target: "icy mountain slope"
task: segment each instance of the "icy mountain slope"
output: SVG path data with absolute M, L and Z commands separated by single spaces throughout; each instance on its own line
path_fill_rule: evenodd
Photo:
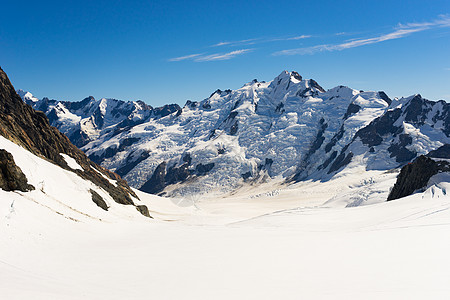
M 139 201 L 133 190 L 119 176 L 96 164 L 89 160 L 83 152 L 76 147 L 62 134 L 55 128 L 50 126 L 46 117 L 43 113 L 34 111 L 31 107 L 24 103 L 16 93 L 6 74 L 0 68 L 0 147 L 3 151 L 2 157 L 7 160 L 9 165 L 14 165 L 12 169 L 7 166 L 2 166 L 0 178 L 7 183 L 1 185 L 10 191 L 2 197 L 7 199 L 18 190 L 24 192 L 23 197 L 29 197 L 30 193 L 38 197 L 49 197 L 58 201 L 69 198 L 77 197 L 76 191 L 89 194 L 89 203 L 99 210 L 108 210 L 111 206 L 110 201 L 129 206 L 133 208 L 136 214 L 141 213 L 149 217 L 147 207 L 138 205 Z M 17 188 L 9 183 L 19 180 L 23 181 L 23 174 L 29 179 L 36 178 L 29 188 L 24 182 Z M 61 176 L 61 182 L 58 182 L 58 176 L 47 176 L 48 172 L 52 174 L 70 173 L 74 179 L 64 181 L 65 176 Z M 27 163 L 16 162 L 17 156 L 22 157 L 27 156 Z M 59 194 L 55 196 L 47 190 L 57 189 Z M 44 160 L 46 164 L 37 161 Z M 30 200 L 37 200 L 31 196 Z M 71 191 L 75 194 L 66 194 Z M 72 204 L 65 202 L 66 206 Z M 38 178 L 43 179 L 37 182 Z
M 351 160 L 355 163 L 364 163 L 368 169 L 375 169 L 384 170 L 397 167 L 411 161 L 419 155 L 423 155 L 444 145 L 450 143 L 450 104 L 442 100 L 436 102 L 423 99 L 419 94 L 393 101 L 386 113 L 375 119 L 367 126 L 358 131 L 350 143 L 340 152 L 336 161 L 346 162 Z
M 338 87 L 325 92 L 314 80 L 304 80 L 295 72 L 283 72 L 270 83 L 253 81 L 236 90 L 217 91 L 202 102 L 187 102 L 182 111 L 135 126 L 128 131 L 105 139 L 101 137 L 85 146 L 83 150 L 93 159 L 100 161 L 102 165 L 119 173 L 133 186 L 152 193 L 166 192 L 170 195 L 182 195 L 215 191 L 222 193 L 235 189 L 244 182 L 255 182 L 277 177 L 287 178 L 305 176 L 314 170 L 324 158 L 324 153 L 314 151 L 328 143 L 341 131 L 341 135 L 332 147 L 338 151 L 352 138 L 355 132 L 385 112 L 389 104 L 376 92 L 361 92 L 345 87 Z
M 236 90 L 215 91 L 211 96 L 200 102 L 188 101 L 183 108 L 167 109 L 157 117 L 142 116 L 136 119 L 135 113 L 150 110 L 126 109 L 114 120 L 113 107 L 136 104 L 103 99 L 99 101 L 87 98 L 81 102 L 74 103 L 43 100 L 31 103 L 47 113 L 52 123 L 69 136 L 94 161 L 122 176 L 132 186 L 151 193 L 183 197 L 198 194 L 208 194 L 212 197 L 229 193 L 248 185 L 258 185 L 269 181 L 290 183 L 311 180 L 326 181 L 343 174 L 343 170 L 361 166 L 368 170 L 378 170 L 385 171 L 402 166 L 415 158 L 450 142 L 450 105 L 443 101 L 434 102 L 423 99 L 420 95 L 391 100 L 384 92 L 365 92 L 341 86 L 325 91 L 316 81 L 303 79 L 297 72 L 284 71 L 271 82 L 259 82 L 255 79 Z
M 132 186 L 151 193 L 163 193 L 170 196 L 182 196 L 208 193 L 212 196 L 229 192 L 246 185 L 281 179 L 288 182 L 295 182 L 312 179 L 317 180 L 328 180 L 347 167 L 363 166 L 367 169 L 386 170 L 398 167 L 416 157 L 449 142 L 450 127 L 449 105 L 443 101 L 435 102 L 422 99 L 420 95 L 393 101 L 383 92 L 364 92 L 341 86 L 326 91 L 313 80 L 304 80 L 298 73 L 284 71 L 271 82 L 259 82 L 255 80 L 234 91 L 216 91 L 208 98 L 200 102 L 188 101 L 182 110 L 159 119 L 153 119 L 114 136 L 100 137 L 81 148 L 93 159 L 124 177 Z
M 121 100 L 103 98 L 99 100 L 95 100 L 92 96 L 88 97 L 81 101 L 77 102 L 50 100 L 46 98 L 39 100 L 30 93 L 22 90 L 16 92 L 20 95 L 24 102 L 30 105 L 36 110 L 43 111 L 49 119 L 51 125 L 57 128 L 63 133 L 78 147 L 82 147 L 90 141 L 96 139 L 101 135 L 113 135 L 125 130 L 131 126 L 142 123 L 151 118 L 159 118 L 178 110 L 182 108 L 175 104 L 154 108 L 139 100 L 126 102 Z

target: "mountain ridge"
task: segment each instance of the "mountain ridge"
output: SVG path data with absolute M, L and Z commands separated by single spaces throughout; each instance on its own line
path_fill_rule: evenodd
M 328 180 L 345 169 L 359 164 L 370 170 L 387 170 L 398 167 L 449 142 L 450 129 L 449 104 L 444 101 L 428 101 L 417 94 L 407 98 L 391 99 L 383 92 L 366 92 L 339 85 L 326 91 L 314 79 L 305 79 L 297 72 L 284 71 L 273 80 L 268 82 L 254 80 L 235 90 L 217 90 L 202 101 L 187 101 L 185 105 L 157 118 L 149 118 L 142 122 L 121 128 L 113 124 L 107 133 L 100 134 L 82 147 L 89 157 L 103 166 L 117 172 L 133 186 L 149 192 L 171 196 L 204 193 L 227 193 L 247 184 L 255 184 L 277 178 L 287 182 L 296 182 L 306 180 Z

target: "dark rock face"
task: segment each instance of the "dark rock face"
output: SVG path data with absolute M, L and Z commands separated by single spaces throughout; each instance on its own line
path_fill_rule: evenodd
M 386 113 L 372 121 L 369 125 L 361 129 L 356 133 L 355 138 L 358 137 L 361 139 L 362 143 L 370 147 L 376 146 L 381 144 L 383 140 L 382 136 L 389 134 L 393 134 L 401 132 L 400 128 L 394 125 L 395 121 L 399 118 L 402 112 L 401 109 L 398 108 L 391 111 L 387 111 Z
M 188 108 L 193 108 L 197 107 L 198 103 L 199 102 L 195 101 L 187 100 L 185 106 L 190 107 Z
M 401 171 L 393 188 L 388 197 L 388 201 L 404 197 L 410 195 L 416 191 L 425 188 L 431 177 L 439 172 L 450 172 L 450 164 L 445 161 L 435 161 L 423 155 L 418 157 L 415 161 L 404 166 Z
M 450 137 L 450 103 L 444 102 L 446 101 L 441 100 L 441 101 L 436 102 L 443 107 L 441 111 L 440 112 L 438 111 L 432 119 L 435 122 L 439 121 L 443 121 L 443 130 L 447 137 Z
M 136 166 L 141 162 L 149 157 L 149 152 L 145 151 L 144 151 L 139 154 L 137 154 L 134 152 L 129 155 L 126 160 L 126 162 L 124 166 L 114 171 L 120 176 L 124 176 L 127 174 Z
M 89 159 L 98 164 L 100 164 L 104 159 L 112 157 L 119 152 L 119 151 L 118 147 L 114 146 L 110 146 L 112 147 L 108 147 L 101 155 L 96 155 L 94 154 L 89 156 Z
M 241 174 L 241 175 L 244 180 L 246 180 L 252 176 L 251 172 L 249 171 L 243 174 Z
M 79 128 L 67 137 L 70 139 L 68 140 L 72 141 L 73 144 L 79 148 L 89 143 L 90 141 L 90 139 L 88 135 L 83 131 Z
M 336 157 L 338 152 L 337 151 L 333 151 L 329 158 L 320 166 L 319 165 L 319 170 L 324 169 L 326 169 L 329 165 Z
M 160 192 L 165 188 L 166 162 L 161 162 L 155 170 L 152 176 L 140 189 L 142 191 L 154 194 L 156 194 Z
M 202 164 L 201 163 L 197 165 L 195 169 L 196 169 L 197 174 L 200 176 L 205 175 L 213 168 L 215 164 L 214 163 Z
M 417 95 L 412 99 L 411 99 L 407 108 L 406 109 L 405 121 L 409 123 L 420 125 L 423 125 L 427 115 L 431 110 L 431 105 L 428 105 L 428 101 L 422 98 L 421 95 Z
M 300 81 L 302 81 L 302 77 L 298 72 L 294 71 L 291 72 L 291 77 L 292 77 Z
M 163 162 L 157 166 L 152 175 L 150 179 L 142 185 L 139 189 L 142 191 L 154 194 L 160 193 L 164 190 L 166 186 L 174 184 L 188 180 L 193 175 L 199 176 L 203 176 L 213 169 L 215 163 L 201 164 L 196 165 L 195 169 L 191 169 L 191 163 L 192 159 L 188 152 L 183 157 L 184 164 L 177 166 L 175 165 L 167 168 L 167 162 Z
M 180 112 L 181 114 L 181 107 L 177 104 L 168 104 L 170 105 L 165 105 L 161 107 L 157 107 L 153 109 L 153 111 L 154 115 L 161 118 L 171 114 L 175 112 Z
M 412 137 L 406 134 L 400 134 L 399 137 L 399 143 L 393 144 L 388 148 L 388 150 L 391 154 L 390 153 L 390 157 L 396 157 L 396 161 L 400 163 L 410 161 L 414 158 L 416 157 L 416 153 L 406 148 L 406 146 L 411 144 L 412 142 Z
M 280 102 L 277 106 L 275 110 L 275 112 L 281 112 L 281 113 L 285 111 L 283 108 L 284 107 L 284 103 L 282 102 Z
M 28 184 L 28 180 L 20 168 L 16 165 L 14 160 L 12 154 L 7 151 L 3 149 L 0 149 L 0 188 L 6 191 L 14 191 L 16 190 L 24 192 L 36 189 L 32 185 Z
M 328 174 L 337 171 L 351 162 L 351 160 L 353 157 L 353 153 L 351 152 L 349 152 L 346 156 L 345 151 L 342 151 L 341 153 L 336 159 L 331 166 L 328 172 Z
M 136 208 L 142 215 L 147 217 L 152 218 L 147 207 L 148 206 L 142 205 L 137 205 Z
M 179 167 L 175 167 L 175 166 L 168 169 L 165 178 L 165 183 L 166 185 L 173 184 L 184 181 L 185 180 L 189 177 L 190 173 L 189 169 L 189 163 L 187 162 L 185 163 Z
M 378 93 L 379 97 L 385 101 L 390 105 L 392 102 L 392 101 L 387 95 L 384 91 L 379 91 Z
M 43 112 L 35 111 L 18 96 L 4 71 L 0 67 L 0 134 L 38 156 L 44 157 L 60 167 L 72 172 L 102 188 L 118 203 L 128 205 L 134 205 L 130 196 L 138 197 L 131 189 L 126 182 L 117 175 L 98 165 L 89 160 L 84 153 L 71 143 L 67 137 L 50 125 L 46 116 Z M 60 153 L 64 153 L 75 159 L 77 163 L 84 169 L 73 171 L 68 165 Z M 96 170 L 118 183 L 116 187 L 100 174 Z
M 319 123 L 319 129 L 315 139 L 311 145 L 310 149 L 308 151 L 305 155 L 305 157 L 300 164 L 295 175 L 293 176 L 292 180 L 296 181 L 300 181 L 302 172 L 306 166 L 309 162 L 310 158 L 322 145 L 325 139 L 324 134 L 325 131 L 328 126 L 328 125 L 323 118 L 322 118 Z
M 324 93 L 325 91 L 315 80 L 311 79 L 309 81 L 310 86 L 317 89 L 321 92 Z
M 336 144 L 343 136 L 344 134 L 344 126 L 342 125 L 339 130 L 332 138 L 329 143 L 325 146 L 325 152 L 328 153 Z
M 329 125 L 323 122 L 325 122 L 324 119 L 321 119 L 320 122 L 320 128 L 317 134 L 316 138 L 311 146 L 310 150 L 308 151 L 307 156 L 309 159 L 309 155 L 310 156 L 321 147 L 325 138 L 323 135 L 325 131 L 328 126 Z
M 236 120 L 233 125 L 230 128 L 230 135 L 236 135 L 238 131 L 239 127 L 238 123 Z
M 98 206 L 103 209 L 103 210 L 108 211 L 108 207 L 109 208 L 104 200 L 98 193 L 91 189 L 90 190 L 90 194 L 91 192 L 93 202 Z
M 362 108 L 358 105 L 354 105 L 356 104 L 351 103 L 348 107 L 346 112 L 343 118 L 344 120 L 348 118 L 352 115 L 357 113 Z
M 439 148 L 428 153 L 427 156 L 430 157 L 435 158 L 439 158 L 450 159 L 450 144 L 445 144 Z

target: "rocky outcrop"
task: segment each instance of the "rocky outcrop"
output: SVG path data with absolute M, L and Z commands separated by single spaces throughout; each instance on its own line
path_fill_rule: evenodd
M 6 138 L 20 145 L 29 151 L 38 156 L 42 157 L 67 170 L 74 172 L 85 180 L 88 180 L 108 192 L 115 202 L 126 205 L 135 205 L 131 197 L 138 198 L 125 181 L 116 174 L 90 161 L 84 153 L 71 143 L 67 137 L 49 124 L 47 117 L 43 112 L 35 111 L 28 105 L 24 103 L 15 90 L 4 71 L 0 67 L 0 134 Z M 66 154 L 76 160 L 77 164 L 81 166 L 82 170 L 74 170 L 70 168 L 65 160 L 59 153 Z M 113 185 L 107 178 L 114 180 L 118 185 Z
M 36 189 L 32 185 L 28 184 L 28 180 L 20 168 L 16 165 L 13 157 L 11 153 L 3 149 L 0 149 L 0 189 L 7 191 L 20 191 L 25 192 Z
M 142 205 L 137 205 L 136 207 L 137 211 L 138 211 L 143 215 L 147 217 L 150 217 L 151 218 L 149 211 L 147 207 L 148 206 Z
M 93 202 L 98 206 L 103 209 L 103 210 L 108 211 L 109 208 L 104 200 L 98 193 L 91 189 L 90 190 L 90 194 L 91 192 Z
M 429 157 L 436 158 L 450 159 L 450 144 L 445 144 L 439 148 L 430 152 L 426 155 Z
M 426 187 L 431 177 L 440 172 L 450 172 L 450 164 L 446 161 L 437 161 L 423 155 L 418 157 L 415 161 L 406 165 L 402 168 L 395 184 L 388 197 L 387 201 L 398 199 L 413 194 L 415 191 L 420 190 Z

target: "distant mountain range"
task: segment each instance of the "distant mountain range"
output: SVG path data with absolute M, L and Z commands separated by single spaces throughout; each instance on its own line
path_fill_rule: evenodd
M 340 86 L 327 90 L 311 79 L 304 79 L 296 72 L 284 71 L 271 82 L 253 80 L 237 90 L 217 90 L 201 102 L 187 101 L 183 108 L 175 104 L 154 108 L 140 101 L 125 101 L 89 97 L 79 102 L 70 102 L 45 99 L 37 100 L 31 93 L 19 90 L 18 95 L 35 109 L 43 111 L 49 119 L 51 124 L 65 134 L 94 161 L 120 175 L 132 186 L 147 192 L 172 196 L 183 196 L 202 193 L 225 193 L 233 191 L 244 185 L 276 180 L 288 183 L 306 180 L 328 180 L 346 169 L 358 166 L 370 170 L 388 170 L 402 166 L 412 161 L 417 157 L 450 143 L 450 104 L 443 101 L 430 101 L 422 98 L 419 94 L 399 99 L 391 99 L 383 92 L 367 92 Z

